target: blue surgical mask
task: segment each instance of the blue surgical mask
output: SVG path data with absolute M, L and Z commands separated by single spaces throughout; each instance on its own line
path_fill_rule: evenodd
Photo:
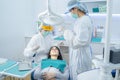
M 45 36 L 49 35 L 49 32 L 44 32 L 43 35 L 43 37 L 47 37 Z
M 76 19 L 78 18 L 78 15 L 74 13 L 71 13 L 72 17 Z

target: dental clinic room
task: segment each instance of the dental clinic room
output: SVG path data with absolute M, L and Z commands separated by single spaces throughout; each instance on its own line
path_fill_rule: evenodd
M 120 80 L 120 22 L 120 0 L 0 0 L 0 58 L 0 80 Z

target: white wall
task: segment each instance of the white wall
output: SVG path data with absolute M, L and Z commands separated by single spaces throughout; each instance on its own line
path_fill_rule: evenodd
M 0 57 L 6 57 L 12 59 L 16 57 L 20 57 L 23 51 L 24 47 L 24 35 L 27 33 L 34 33 L 33 22 L 33 14 L 32 1 L 28 0 L 0 0 Z
M 113 14 L 120 14 L 120 0 L 113 0 L 113 9 L 112 10 Z

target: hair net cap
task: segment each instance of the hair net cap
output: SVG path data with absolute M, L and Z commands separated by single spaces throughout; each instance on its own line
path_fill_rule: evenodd
M 69 12 L 72 8 L 76 7 L 82 11 L 86 13 L 88 13 L 88 11 L 86 5 L 83 3 L 81 3 L 77 1 L 73 0 L 71 0 L 70 2 L 69 0 L 68 7 Z

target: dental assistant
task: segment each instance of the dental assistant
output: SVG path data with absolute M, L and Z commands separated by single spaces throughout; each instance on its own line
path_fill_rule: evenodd
M 52 45 L 51 40 L 51 36 L 49 34 L 53 31 L 53 27 L 49 25 L 43 23 L 42 22 L 40 26 L 39 29 L 40 27 L 38 34 L 37 34 L 32 37 L 24 51 L 24 56 L 29 60 L 33 61 L 34 57 L 33 59 L 34 56 L 36 60 L 39 61 L 42 59 L 43 59 L 47 58 L 47 54 L 49 50 L 49 49 Z

